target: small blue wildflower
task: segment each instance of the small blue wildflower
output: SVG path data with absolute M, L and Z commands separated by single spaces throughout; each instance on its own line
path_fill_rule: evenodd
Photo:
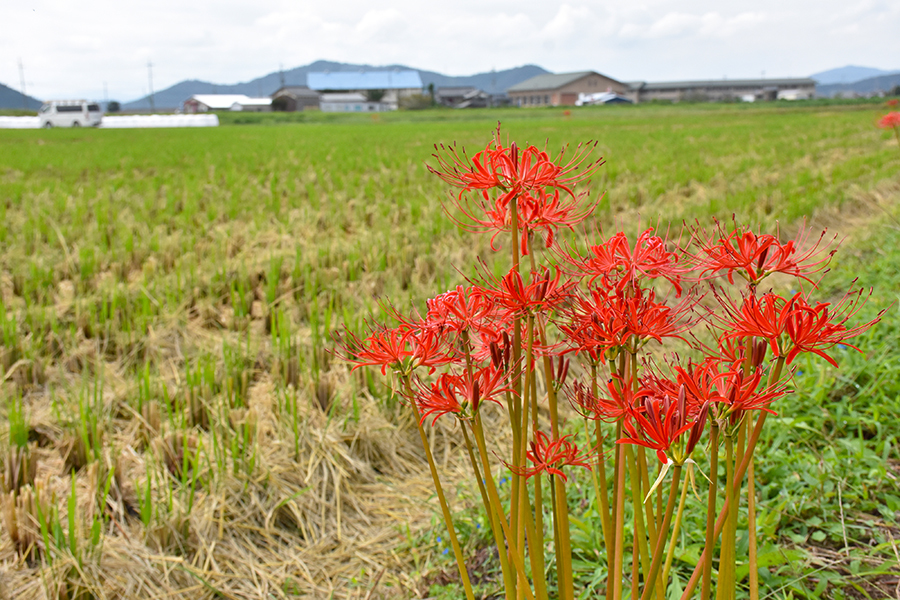
M 448 548 L 444 548 L 442 552 L 442 555 L 446 555 L 448 552 Z
M 476 529 L 480 529 L 481 528 L 481 524 L 480 523 L 476 523 L 476 525 L 475 523 Z
M 436 540 L 439 545 L 442 541 L 442 539 L 439 535 Z

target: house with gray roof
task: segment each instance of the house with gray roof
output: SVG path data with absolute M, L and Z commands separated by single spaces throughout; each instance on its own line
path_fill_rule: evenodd
M 506 89 L 512 105 L 523 107 L 552 106 L 575 106 L 580 94 L 594 94 L 608 92 L 625 95 L 629 88 L 626 84 L 612 78 L 593 71 L 580 71 L 580 72 L 557 74 L 541 74 Z
M 320 97 L 320 93 L 310 89 L 306 86 L 285 86 L 278 89 L 272 96 L 272 110 L 291 112 L 316 109 L 319 109 Z
M 311 72 L 307 74 L 307 84 L 309 89 L 322 93 L 363 93 L 369 102 L 379 102 L 386 105 L 392 110 L 397 110 L 402 98 L 422 93 L 422 81 L 417 71 L 393 69 L 395 70 L 348 72 Z

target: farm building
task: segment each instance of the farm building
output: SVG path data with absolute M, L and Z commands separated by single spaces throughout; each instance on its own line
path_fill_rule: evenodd
M 365 94 L 358 92 L 351 92 L 349 93 L 323 93 L 320 97 L 320 109 L 324 112 L 381 112 L 393 109 L 383 102 L 370 101 Z
M 267 97 L 259 98 L 253 98 L 240 94 L 195 94 L 183 103 L 183 113 L 203 113 L 211 111 L 227 111 L 266 112 L 271 110 L 272 99 Z
M 629 84 L 631 88 L 630 95 L 635 102 L 662 101 L 678 102 L 683 101 L 706 101 L 806 99 L 815 97 L 815 80 L 807 78 L 789 78 L 787 79 L 764 79 L 689 81 L 659 82 L 654 83 L 640 82 L 633 82 Z
M 272 110 L 291 112 L 318 109 L 320 102 L 320 93 L 310 89 L 306 86 L 286 86 L 281 88 L 272 94 Z
M 470 87 L 440 87 L 435 90 L 435 100 L 437 104 L 453 108 L 484 108 L 492 105 L 491 98 L 489 94 L 477 88 L 469 86 Z
M 323 93 L 327 92 L 360 93 L 366 97 L 367 102 L 386 105 L 388 110 L 395 110 L 399 107 L 400 99 L 422 93 L 422 83 L 418 72 L 414 71 L 390 70 L 386 71 L 352 72 L 312 72 L 307 74 L 307 82 L 309 89 Z
M 593 71 L 583 71 L 572 73 L 539 75 L 508 88 L 507 93 L 511 101 L 512 105 L 524 107 L 537 106 L 574 106 L 580 94 L 593 94 L 607 92 L 626 94 L 629 86 L 621 82 Z

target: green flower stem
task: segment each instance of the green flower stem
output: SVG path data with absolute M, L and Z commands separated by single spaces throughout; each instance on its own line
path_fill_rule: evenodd
M 610 575 L 612 579 L 612 594 L 607 594 L 609 599 L 623 599 L 623 582 L 624 576 L 623 565 L 624 543 L 624 511 L 625 481 L 624 444 L 616 444 L 616 454 L 615 521 L 615 531 L 614 538 L 615 542 L 614 565 Z
M 747 448 L 742 462 L 736 470 L 734 481 L 726 483 L 735 487 L 739 487 L 747 470 L 766 419 L 769 413 L 763 411 L 758 418 L 747 444 Z M 702 566 L 708 549 L 704 549 L 680 600 L 687 600 L 693 593 L 697 586 Z M 784 365 L 785 357 L 776 358 L 776 363 L 772 369 L 768 381 L 768 387 L 772 386 L 779 381 Z M 727 497 L 715 525 L 714 539 L 720 534 L 728 511 Z
M 534 319 L 530 314 L 526 319 L 526 348 L 524 372 L 524 386 L 522 392 L 522 405 L 523 409 L 519 426 L 523 442 L 520 447 L 520 462 L 523 467 L 527 464 L 526 440 L 530 439 L 529 433 L 530 394 L 534 383 L 534 373 L 532 368 L 534 335 Z M 523 478 L 517 499 L 518 513 L 518 521 L 516 531 L 515 546 L 518 550 L 520 563 L 524 565 L 526 540 L 525 515 L 529 509 L 527 487 L 527 482 Z
M 649 550 L 642 509 L 643 497 L 641 479 L 638 469 L 636 453 L 633 452 L 630 444 L 625 444 L 625 459 L 630 471 L 632 501 L 634 517 L 633 554 L 635 558 L 632 562 L 632 585 L 634 589 L 632 597 L 636 594 L 638 587 L 638 567 L 645 577 L 645 585 L 649 585 L 647 577 L 651 567 Z
M 609 544 L 610 526 L 608 512 L 608 506 L 606 497 L 607 491 L 605 477 L 605 462 L 603 458 L 602 445 L 602 435 L 599 429 L 599 421 L 595 421 L 595 431 L 597 435 L 597 459 L 594 467 L 591 471 L 591 476 L 595 497 L 599 505 L 601 516 L 601 531 L 603 539 L 604 549 L 606 549 L 607 564 L 609 562 Z M 588 422 L 588 419 L 584 419 L 585 434 L 587 440 L 591 440 L 591 436 Z
M 509 546 L 509 555 L 512 559 L 513 565 L 517 573 L 517 581 L 528 600 L 534 600 L 534 596 L 527 581 L 523 564 L 519 559 L 519 555 L 514 538 L 502 510 L 502 506 L 490 468 L 490 462 L 488 457 L 480 415 L 476 413 L 474 420 L 474 430 L 476 441 L 483 467 L 487 489 L 491 503 Z M 505 581 L 506 591 L 508 598 L 519 590 L 515 583 Z
M 548 597 L 545 578 L 544 546 L 543 516 L 542 473 L 537 473 L 534 478 L 534 515 L 532 523 L 530 511 L 526 511 L 526 531 L 533 534 L 528 538 L 529 546 L 529 554 L 531 561 L 533 578 L 536 597 L 540 600 Z M 531 385 L 531 392 L 533 428 L 536 432 L 538 426 L 537 419 L 538 412 L 537 401 L 537 386 Z
M 657 531 L 657 516 L 662 519 L 662 506 L 654 515 L 653 502 L 650 500 L 643 502 L 643 495 L 642 499 L 646 520 L 646 530 L 649 539 L 656 539 Z M 638 472 L 640 476 L 641 491 L 650 489 L 649 471 L 645 447 L 639 446 L 636 449 L 636 456 Z M 657 487 L 657 492 L 661 492 L 661 487 Z M 657 493 L 657 498 L 661 497 L 661 493 Z
M 649 575 L 645 580 L 645 585 L 641 600 L 649 600 L 654 588 L 654 584 L 660 568 L 673 512 L 674 512 L 675 500 L 679 493 L 679 486 L 681 478 L 682 465 L 676 464 L 673 468 L 672 482 L 661 528 L 658 533 L 655 549 L 653 555 L 653 561 L 649 571 Z
M 667 582 L 671 566 L 674 556 L 674 551 L 681 527 L 688 489 L 687 480 L 681 488 L 681 494 L 678 507 L 676 512 L 671 539 L 667 552 L 665 564 L 663 568 L 661 579 L 663 583 Z
M 415 421 L 429 466 L 431 474 L 440 505 L 460 574 L 467 600 L 475 600 L 461 548 L 456 534 L 448 504 L 443 490 L 426 434 L 421 421 L 421 415 L 415 402 L 409 376 L 402 377 L 408 397 L 415 413 Z
M 607 555 L 607 559 L 609 563 L 609 546 L 612 525 L 611 523 L 606 475 L 605 458 L 603 447 L 604 437 L 601 430 L 601 420 L 595 420 L 594 425 L 596 445 L 597 464 L 591 475 L 600 475 L 594 477 L 595 487 L 599 478 L 599 492 L 597 496 L 600 503 L 602 532 Z M 597 371 L 597 364 L 592 361 L 591 368 L 591 379 L 592 393 L 596 398 L 598 394 Z M 589 434 L 586 439 L 590 440 Z
M 715 528 L 714 516 L 716 512 L 718 473 L 718 436 L 719 426 L 713 418 L 710 430 L 710 465 L 708 503 L 707 509 L 706 542 L 704 553 L 705 558 L 702 562 L 703 568 L 703 583 L 700 600 L 708 600 L 711 588 L 711 580 L 712 558 L 715 542 L 714 532 Z
M 736 507 L 736 500 L 734 486 L 726 485 L 726 496 L 727 516 L 722 534 L 718 584 L 716 592 L 716 600 L 730 600 L 734 587 L 734 566 L 735 556 L 734 551 L 736 532 L 733 526 L 733 514 Z M 733 482 L 734 456 L 734 442 L 730 431 L 725 428 L 724 434 L 725 452 L 726 482 Z
M 571 557 L 571 546 L 568 515 L 567 496 L 565 482 L 561 477 L 552 477 L 556 495 L 555 511 L 559 524 L 559 546 L 557 552 L 557 561 L 559 584 L 559 596 L 561 600 L 574 600 L 574 582 Z
M 502 530 L 494 510 L 491 505 L 482 474 L 475 456 L 466 423 L 464 421 L 461 426 L 467 451 L 474 474 L 476 478 L 484 507 L 490 521 L 491 530 L 501 563 L 501 570 L 505 580 L 509 572 L 509 565 Z
M 624 509 L 625 479 L 624 450 L 623 445 L 618 443 L 622 435 L 622 426 L 621 421 L 617 423 L 615 445 L 616 452 L 614 470 L 615 474 L 614 485 L 614 505 L 612 511 L 612 518 L 615 525 L 613 540 L 612 568 L 609 574 L 607 584 L 607 599 L 618 599 L 622 598 L 624 572 L 623 567 L 624 537 Z M 610 372 L 623 377 L 625 372 L 624 353 L 620 353 L 618 359 L 610 359 Z M 618 380 L 614 380 L 617 388 L 620 384 Z
M 750 600 L 759 600 L 759 578 L 757 554 L 758 554 L 756 530 L 756 509 L 754 467 L 752 456 L 748 468 L 748 522 L 749 544 L 749 564 Z

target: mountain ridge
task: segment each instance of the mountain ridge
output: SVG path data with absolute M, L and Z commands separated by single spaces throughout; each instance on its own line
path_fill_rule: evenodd
M 816 80 L 818 85 L 829 85 L 838 84 L 849 85 L 863 80 L 890 75 L 897 74 L 900 70 L 884 70 L 870 67 L 866 67 L 854 65 L 845 65 L 847 66 L 831 69 L 810 75 L 810 78 Z
M 865 79 L 847 84 L 839 83 L 824 85 L 817 85 L 816 90 L 818 96 L 833 97 L 840 93 L 845 93 L 866 95 L 878 92 L 888 93 L 897 86 L 900 86 L 900 73 L 894 73 Z
M 36 110 L 40 109 L 42 102 L 28 95 L 24 96 L 25 100 L 23 104 L 23 94 L 19 91 L 0 83 L 0 108 L 5 109 L 19 109 Z

